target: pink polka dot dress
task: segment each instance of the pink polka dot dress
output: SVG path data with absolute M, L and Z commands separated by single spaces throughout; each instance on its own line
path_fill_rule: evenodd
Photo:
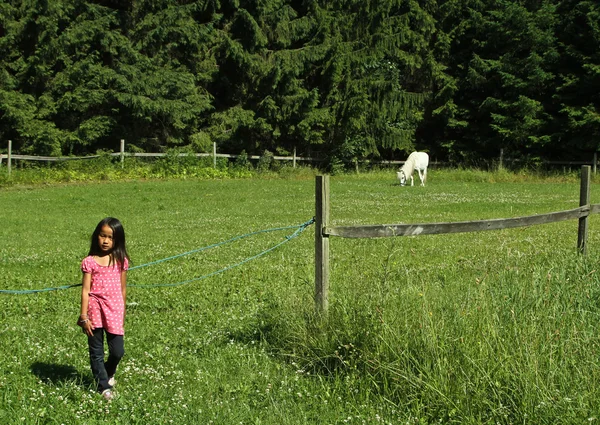
M 121 286 L 121 270 L 119 264 L 113 264 L 109 266 L 102 266 L 97 263 L 92 256 L 88 256 L 82 262 L 81 268 L 84 273 L 91 274 L 91 287 L 89 295 L 88 315 L 94 329 L 98 328 L 102 328 L 109 333 L 117 335 L 124 335 L 124 311 L 125 309 Z M 128 261 L 126 257 L 124 266 L 124 270 L 128 269 Z

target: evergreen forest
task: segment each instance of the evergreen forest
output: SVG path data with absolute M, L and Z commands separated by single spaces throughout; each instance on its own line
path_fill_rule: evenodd
M 506 156 L 528 161 L 589 158 L 600 144 L 600 2 L 593 0 L 1 0 L 0 5 L 0 149 L 11 139 L 15 153 L 57 156 L 81 155 L 117 149 L 120 138 L 126 140 L 129 151 L 164 152 L 174 149 L 208 153 L 215 142 L 220 152 L 289 155 L 292 151 L 346 164 L 367 159 L 403 159 L 411 150 L 426 150 L 437 159 L 465 164 L 497 158 L 501 149 Z

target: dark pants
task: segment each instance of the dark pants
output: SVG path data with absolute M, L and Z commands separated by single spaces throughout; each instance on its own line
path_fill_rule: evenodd
M 98 328 L 93 330 L 93 336 L 88 336 L 88 340 L 91 369 L 98 386 L 99 392 L 112 388 L 108 383 L 108 379 L 114 375 L 118 364 L 125 353 L 124 348 L 123 335 L 117 335 L 106 332 L 106 337 L 109 350 L 109 355 L 107 361 L 104 360 L 105 355 L 104 350 L 104 328 Z

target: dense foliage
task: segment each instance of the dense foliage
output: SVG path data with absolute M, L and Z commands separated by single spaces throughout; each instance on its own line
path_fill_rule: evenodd
M 77 155 L 117 148 L 119 139 L 125 139 L 129 150 L 160 151 L 180 147 L 207 152 L 215 141 L 220 152 L 260 154 L 266 150 L 284 155 L 296 148 L 299 154 L 325 156 L 331 163 L 381 157 L 401 158 L 412 149 L 427 150 L 438 158 L 460 161 L 496 158 L 501 148 L 509 155 L 530 160 L 589 157 L 600 139 L 600 6 L 596 0 L 140 0 L 125 2 L 110 0 L 8 0 L 0 3 L 0 140 L 12 140 L 15 152 L 54 155 Z

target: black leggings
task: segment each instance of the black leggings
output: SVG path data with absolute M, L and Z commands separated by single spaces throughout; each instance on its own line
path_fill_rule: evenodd
M 97 328 L 93 330 L 93 336 L 88 336 L 88 341 L 91 369 L 98 386 L 97 388 L 99 392 L 112 388 L 108 383 L 109 378 L 113 376 L 121 359 L 125 355 L 123 335 L 117 335 L 106 332 L 106 337 L 109 350 L 108 360 L 104 361 L 104 328 Z

